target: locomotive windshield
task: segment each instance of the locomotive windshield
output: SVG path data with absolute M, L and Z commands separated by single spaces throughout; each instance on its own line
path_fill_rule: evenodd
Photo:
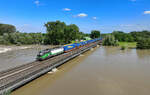
M 50 52 L 52 50 L 49 49 L 44 50 L 40 51 L 38 55 L 41 56 L 45 54 L 46 53 Z
M 38 55 L 43 55 L 42 51 L 40 51 Z

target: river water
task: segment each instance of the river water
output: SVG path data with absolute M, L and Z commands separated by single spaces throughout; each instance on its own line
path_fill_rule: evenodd
M 13 68 L 17 66 L 19 66 L 27 63 L 32 62 L 36 60 L 36 56 L 39 51 L 50 47 L 51 46 L 39 46 L 35 47 L 34 45 L 34 48 L 22 49 L 15 50 L 6 52 L 7 53 L 0 53 L 0 71 L 3 71 L 8 69 Z
M 57 72 L 50 74 L 49 73 L 33 81 L 14 91 L 11 95 L 150 95 L 150 50 L 141 50 L 131 49 L 125 50 L 123 51 L 118 48 L 112 47 L 102 47 L 92 50 L 94 51 L 89 51 L 59 67 Z

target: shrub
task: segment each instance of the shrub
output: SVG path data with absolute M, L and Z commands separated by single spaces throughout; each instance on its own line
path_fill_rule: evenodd
M 137 43 L 137 49 L 150 49 L 150 38 L 142 38 L 138 40 Z
M 116 38 L 112 35 L 107 35 L 104 39 L 103 41 L 103 45 L 106 46 L 118 46 L 119 45 L 117 40 L 114 39 Z
M 121 50 L 125 50 L 126 48 L 126 46 L 121 46 Z

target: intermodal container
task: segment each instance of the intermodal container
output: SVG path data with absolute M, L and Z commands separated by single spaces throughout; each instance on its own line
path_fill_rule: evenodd
M 75 43 L 76 45 L 76 47 L 80 47 L 80 43 Z
M 76 48 L 76 44 L 69 44 L 71 45 L 66 45 L 62 48 L 64 48 L 64 52 L 70 51 Z

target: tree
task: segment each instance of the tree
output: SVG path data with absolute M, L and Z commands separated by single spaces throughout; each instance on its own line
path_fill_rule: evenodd
M 104 38 L 103 43 L 103 45 L 106 46 L 118 46 L 119 45 L 117 39 L 116 41 L 114 35 L 108 35 Z
M 114 31 L 112 34 L 114 35 L 116 40 L 123 42 L 133 42 L 134 40 L 133 36 L 129 33 L 125 33 L 121 31 Z
M 70 41 L 75 41 L 77 39 L 79 40 L 83 38 L 84 34 L 85 33 L 79 32 L 79 28 L 78 26 L 74 24 L 67 25 L 63 22 L 57 21 L 55 22 L 47 22 L 45 25 L 45 26 L 47 29 L 47 31 L 45 39 L 45 44 L 52 44 L 56 45 L 61 44 L 67 43 L 65 44 L 72 42 Z
M 10 44 L 10 38 L 8 33 L 4 33 L 3 36 L 3 40 L 4 38 L 3 43 L 3 44 L 7 44 L 6 45 Z
M 45 42 L 47 43 L 45 44 L 52 44 L 56 45 L 61 44 L 64 42 L 64 38 L 63 40 L 64 36 L 63 33 L 64 35 L 64 29 L 66 28 L 66 24 L 63 22 L 57 21 L 55 22 L 47 22 L 45 25 L 45 26 L 47 29 L 47 33 L 46 37 L 47 37 Z
M 134 31 L 130 33 L 134 39 L 134 41 L 137 41 L 142 39 L 143 38 L 150 38 L 150 31 L 145 30 L 143 31 Z
M 5 33 L 12 33 L 16 32 L 16 30 L 15 26 L 7 24 L 0 24 L 0 35 L 3 35 Z
M 69 43 L 73 40 L 80 39 L 82 38 L 82 32 L 79 32 L 79 30 L 78 26 L 74 24 L 69 24 L 71 25 L 67 25 L 64 31 L 64 35 L 65 43 Z
M 4 40 L 3 36 L 0 36 L 0 44 L 4 44 Z
M 150 38 L 142 38 L 138 40 L 137 43 L 137 49 L 150 49 Z
M 92 39 L 97 38 L 101 37 L 100 36 L 100 31 L 96 30 L 92 30 L 90 36 Z
M 10 33 L 9 36 L 9 42 L 12 44 L 17 44 L 18 40 L 18 37 L 17 33 Z

